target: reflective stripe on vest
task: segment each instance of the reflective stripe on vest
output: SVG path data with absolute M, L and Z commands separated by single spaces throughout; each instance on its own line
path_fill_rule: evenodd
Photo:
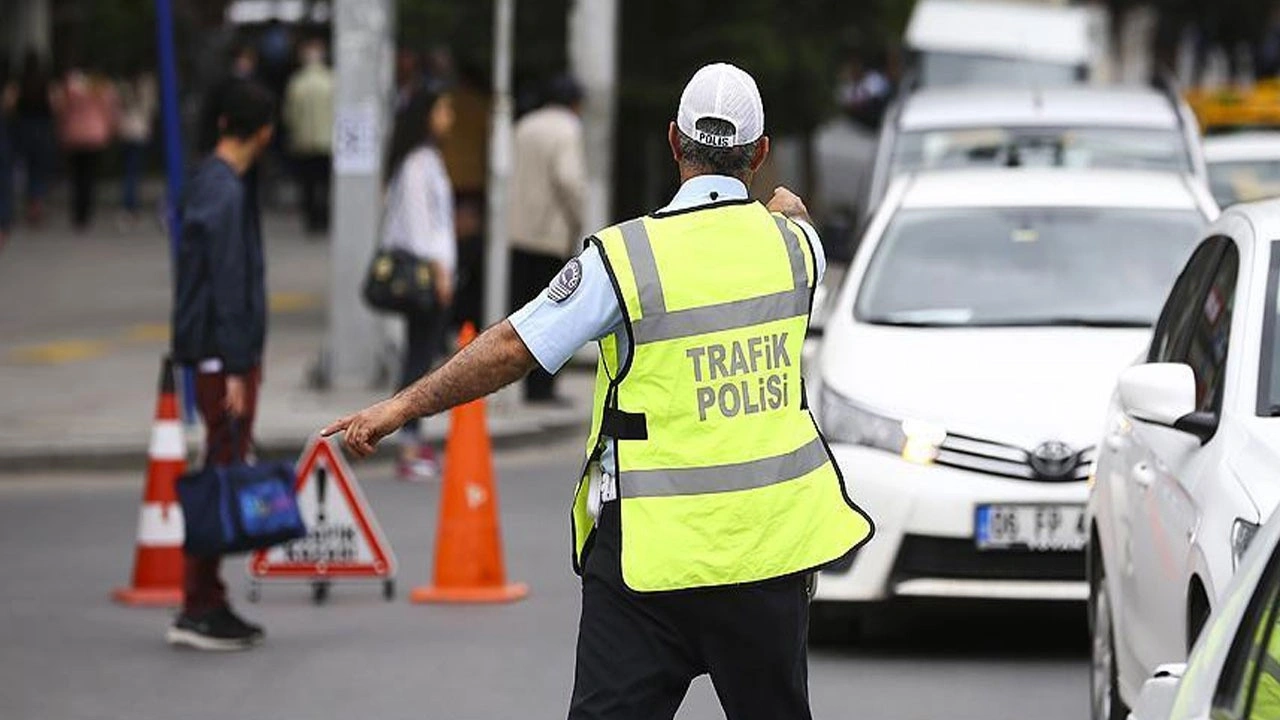
M 636 470 L 628 473 L 628 497 L 660 497 L 734 491 L 762 487 L 800 477 L 820 468 L 830 460 L 820 438 L 815 438 L 793 453 L 743 462 L 684 469 Z
M 642 317 L 634 325 L 635 343 L 656 342 L 768 322 L 805 314 L 809 311 L 810 298 L 805 257 L 799 240 L 782 217 L 776 217 L 775 221 L 786 243 L 794 284 L 792 290 L 666 313 L 661 281 L 643 220 L 638 219 L 627 221 L 619 226 L 639 286 Z
M 586 445 L 589 459 L 600 449 L 601 428 L 608 428 L 618 467 L 616 479 L 621 521 L 623 579 L 630 589 L 645 592 L 752 582 L 809 570 L 841 556 L 871 536 L 871 522 L 847 497 L 839 473 L 803 401 L 801 358 L 817 264 L 798 226 L 754 203 L 738 202 L 662 217 L 636 219 L 601 231 L 595 238 L 624 314 L 626 334 L 602 339 L 592 430 Z M 575 566 L 580 570 L 591 526 L 585 473 L 575 494 L 574 514 Z

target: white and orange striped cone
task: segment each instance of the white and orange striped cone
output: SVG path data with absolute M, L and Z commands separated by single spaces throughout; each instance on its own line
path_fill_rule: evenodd
M 148 475 L 139 517 L 136 554 L 131 586 L 114 590 L 111 597 L 119 603 L 138 606 L 167 606 L 180 604 L 183 593 L 183 547 L 184 531 L 183 518 L 176 491 L 176 481 L 186 470 L 186 449 L 183 428 L 179 417 L 172 362 L 167 356 L 162 363 L 159 393 L 149 449 Z

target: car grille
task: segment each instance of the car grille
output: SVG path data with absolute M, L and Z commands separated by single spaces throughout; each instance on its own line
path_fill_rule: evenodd
M 940 465 L 1009 478 L 1047 482 L 1068 482 L 1086 479 L 1096 450 L 1092 447 L 1086 448 L 1076 453 L 1073 466 L 1063 475 L 1052 477 L 1041 474 L 1032 465 L 1032 453 L 1022 448 L 1002 443 L 949 433 L 941 445 L 935 463 Z
M 1034 580 L 1081 580 L 1085 578 L 1085 555 L 1083 551 L 1042 552 L 1023 550 L 978 550 L 972 539 L 942 538 L 907 534 L 903 540 L 896 559 L 893 574 L 895 582 L 920 577 L 958 579 Z

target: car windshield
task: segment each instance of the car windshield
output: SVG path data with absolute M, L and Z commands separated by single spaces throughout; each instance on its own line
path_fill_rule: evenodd
M 1182 138 L 1176 131 L 1167 129 L 1082 127 L 1063 128 L 988 127 L 940 129 L 902 133 L 894 146 L 893 167 L 895 173 L 932 168 L 988 166 L 1086 167 L 1168 170 L 1185 172 L 1191 169 Z
M 1076 84 L 1084 79 L 1085 71 L 1077 65 L 1014 58 L 943 52 L 928 51 L 921 54 L 920 69 L 920 81 L 923 86 L 988 85 L 1035 87 Z
M 1242 202 L 1247 202 L 1280 196 L 1280 160 L 1257 160 L 1255 161 L 1217 162 L 1209 164 L 1207 168 L 1211 191 L 1218 204 L 1223 207 Z
M 877 324 L 920 326 L 1151 326 L 1168 290 L 1187 257 L 1203 225 L 1201 216 L 1194 211 L 1097 208 L 967 208 L 903 210 L 894 218 L 874 252 L 859 292 L 854 314 L 860 321 Z

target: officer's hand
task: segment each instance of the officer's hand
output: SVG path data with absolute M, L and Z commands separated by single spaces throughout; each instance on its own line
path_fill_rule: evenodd
M 357 457 L 366 457 L 374 452 L 379 441 L 399 428 L 409 419 L 402 400 L 398 398 L 390 398 L 367 408 L 355 414 L 340 418 L 323 429 L 320 435 L 328 437 L 340 431 L 344 433 L 343 443 L 346 449 Z
M 780 213 L 789 218 L 811 223 L 808 211 L 801 198 L 782 185 L 775 189 L 773 196 L 766 206 L 769 211 L 775 213 Z

